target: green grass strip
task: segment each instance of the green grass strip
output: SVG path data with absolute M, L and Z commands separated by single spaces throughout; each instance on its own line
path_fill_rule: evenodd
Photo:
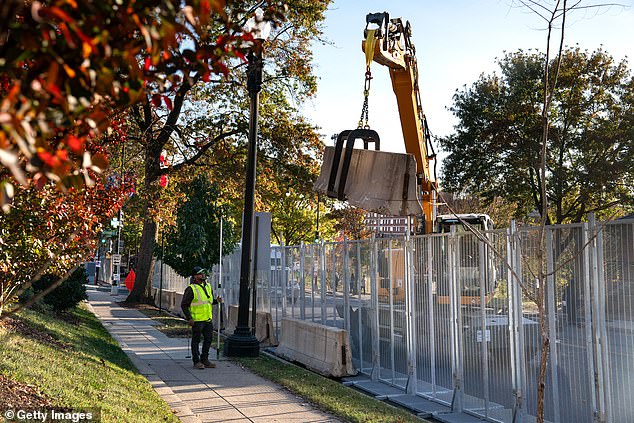
M 283 386 L 325 411 L 350 422 L 383 422 L 387 423 L 400 422 L 425 422 L 405 410 L 398 408 L 377 400 L 333 380 L 326 378 L 304 368 L 269 357 L 263 353 L 257 358 L 240 358 L 235 360 L 255 373 L 267 379 Z
M 178 420 L 145 378 L 139 374 L 126 355 L 94 315 L 83 306 L 76 309 L 63 320 L 54 315 L 25 309 L 18 316 L 21 321 L 39 331 L 48 333 L 65 347 L 0 328 L 0 373 L 13 380 L 37 386 L 41 392 L 51 398 L 56 406 L 77 409 L 101 409 L 102 422 L 177 422 Z

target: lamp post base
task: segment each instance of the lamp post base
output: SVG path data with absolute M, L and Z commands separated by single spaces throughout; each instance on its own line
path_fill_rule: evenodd
M 259 342 L 255 336 L 251 334 L 251 330 L 248 328 L 236 328 L 233 334 L 228 337 L 225 341 L 223 354 L 228 357 L 259 357 Z

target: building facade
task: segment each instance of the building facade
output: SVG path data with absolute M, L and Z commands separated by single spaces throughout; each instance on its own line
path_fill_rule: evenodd
M 408 225 L 408 216 L 387 216 L 376 213 L 368 212 L 364 218 L 364 223 L 367 229 L 373 233 L 378 237 L 398 236 L 402 236 L 406 234 Z

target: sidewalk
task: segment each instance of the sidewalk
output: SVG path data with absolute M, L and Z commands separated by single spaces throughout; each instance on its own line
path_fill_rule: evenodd
M 180 420 L 185 423 L 212 422 L 338 422 L 335 418 L 317 409 L 283 388 L 250 372 L 231 361 L 223 359 L 215 361 L 214 345 L 210 352 L 210 360 L 216 362 L 217 368 L 203 370 L 193 369 L 192 359 L 184 358 L 189 355 L 187 339 L 168 337 L 154 327 L 155 323 L 137 310 L 122 308 L 115 302 L 124 300 L 125 296 L 113 296 L 92 286 L 86 286 L 91 308 L 112 336 L 116 339 L 142 375 L 146 377 L 154 388 L 172 409 Z

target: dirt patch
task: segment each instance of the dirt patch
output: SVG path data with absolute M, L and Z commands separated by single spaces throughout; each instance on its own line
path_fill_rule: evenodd
M 186 338 L 191 336 L 191 329 L 182 318 L 174 315 L 165 310 L 159 310 L 159 308 L 155 306 L 147 304 L 119 302 L 117 304 L 125 308 L 139 310 L 146 316 L 159 324 L 154 327 L 171 338 Z
M 39 391 L 37 387 L 9 379 L 0 374 L 0 411 L 11 409 L 36 409 L 49 408 L 53 406 L 53 402 L 50 398 Z
M 48 333 L 37 329 L 28 325 L 21 321 L 12 317 L 6 317 L 0 321 L 0 327 L 1 327 L 10 332 L 17 333 L 29 338 L 37 340 L 39 342 L 49 344 L 67 351 L 72 345 L 58 340 Z
M 188 327 L 178 328 L 163 326 L 165 327 L 158 327 L 158 331 L 159 330 L 166 335 L 171 338 L 187 338 L 191 336 L 191 328 Z
M 116 302 L 116 304 L 124 308 L 132 309 L 136 309 L 141 311 L 146 310 L 159 311 L 158 307 L 157 307 L 153 305 L 140 303 L 130 303 L 123 301 L 119 302 Z

